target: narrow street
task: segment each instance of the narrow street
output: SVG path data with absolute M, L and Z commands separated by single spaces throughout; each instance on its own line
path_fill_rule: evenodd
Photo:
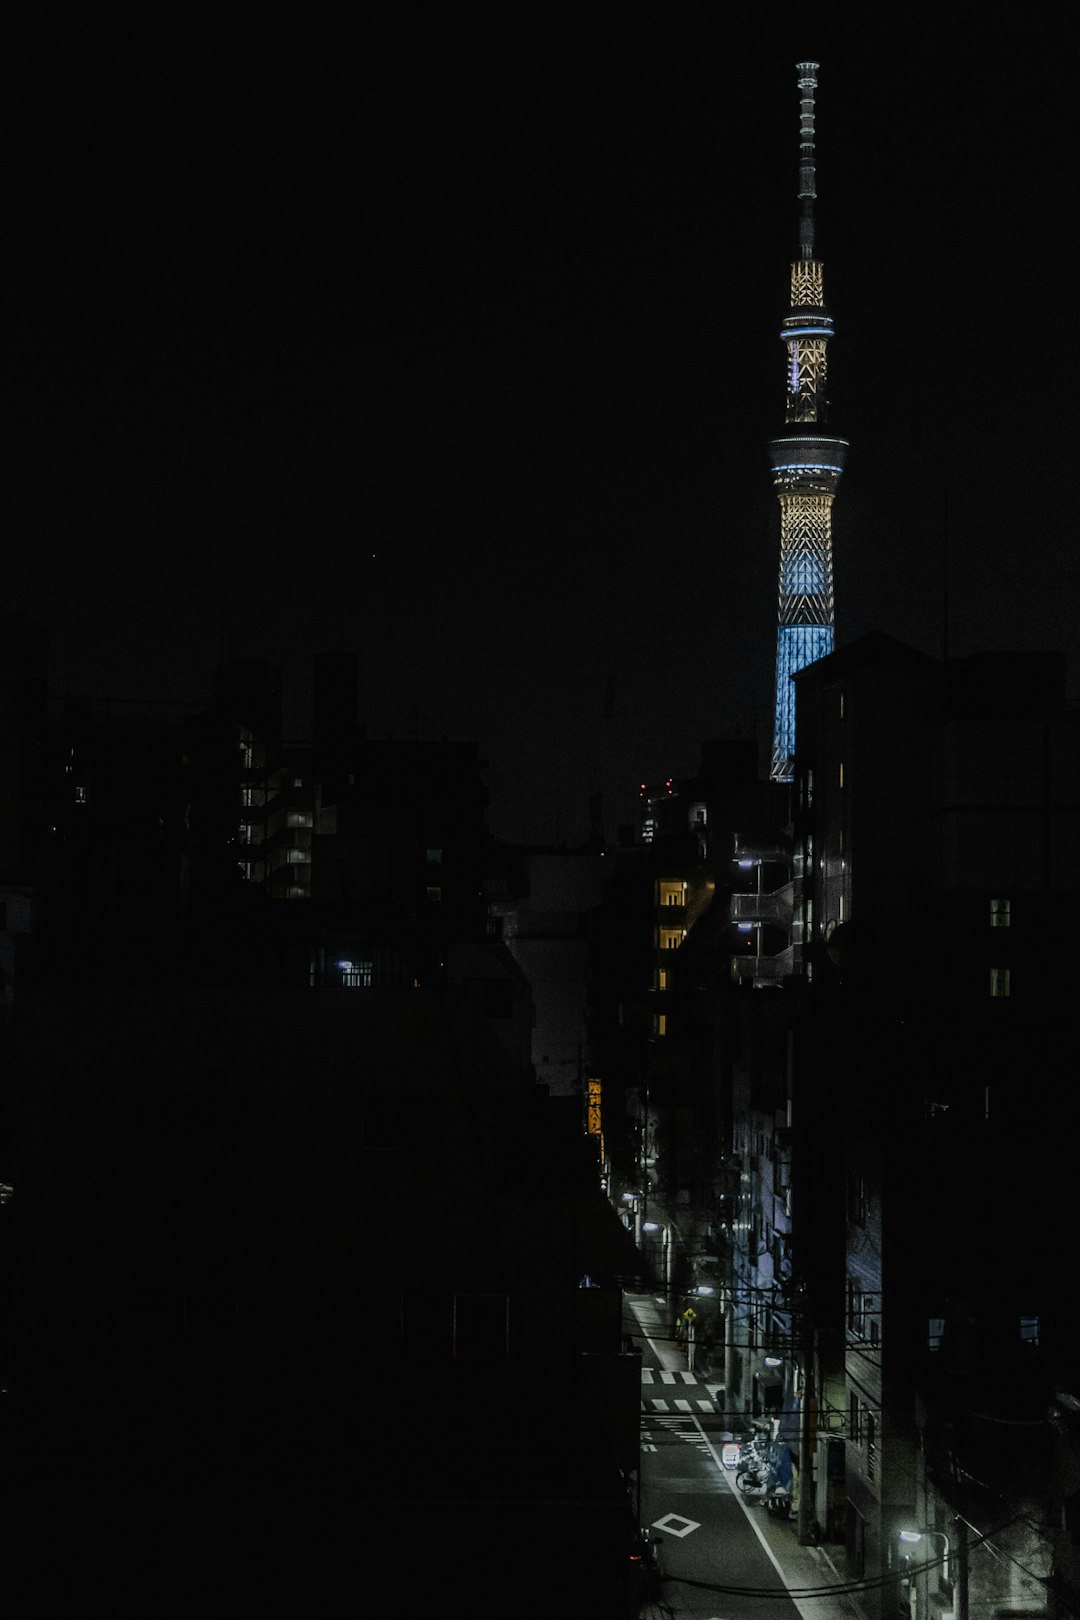
M 731 1433 L 713 1398 L 715 1379 L 699 1379 L 686 1368 L 686 1355 L 666 1334 L 665 1302 L 652 1295 L 632 1295 L 626 1299 L 642 1353 L 641 1480 L 640 1522 L 657 1548 L 661 1579 L 659 1595 L 643 1609 L 643 1620 L 692 1616 L 702 1620 L 853 1620 L 858 1612 L 850 1601 L 838 1595 L 816 1598 L 807 1594 L 818 1586 L 828 1590 L 842 1579 L 824 1550 L 799 1546 L 792 1523 L 772 1518 L 761 1501 L 743 1498 L 736 1489 L 734 1472 L 723 1465 L 723 1445 Z

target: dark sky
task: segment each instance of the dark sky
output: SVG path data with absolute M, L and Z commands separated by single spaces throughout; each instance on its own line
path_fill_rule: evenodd
M 371 732 L 476 738 L 489 765 L 492 830 L 515 840 L 582 837 L 588 792 L 602 789 L 609 831 L 633 814 L 637 782 L 691 772 L 705 737 L 769 730 L 779 529 L 764 443 L 782 424 L 782 350 L 776 336 L 796 240 L 797 59 L 819 59 L 819 238 L 837 331 L 830 353 L 833 424 L 852 439 L 835 521 L 838 640 L 876 628 L 940 653 L 946 533 L 952 650 L 1034 645 L 1066 650 L 1077 695 L 1075 100 L 1065 8 L 1038 8 L 1031 25 L 906 23 L 894 30 L 803 33 L 777 19 L 732 38 L 729 8 L 520 8 L 386 8 L 393 23 L 337 26 L 320 14 L 165 30 L 94 17 L 28 40 L 15 68 L 9 232 L 16 275 L 8 322 L 11 491 L 5 599 L 50 629 L 53 690 L 172 701 L 204 698 L 220 652 L 266 654 L 285 666 L 291 731 L 305 727 L 310 661 L 316 650 L 345 643 L 361 655 L 361 709 Z

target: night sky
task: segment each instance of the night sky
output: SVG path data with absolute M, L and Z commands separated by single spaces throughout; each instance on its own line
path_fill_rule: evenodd
M 487 761 L 492 831 L 511 840 L 581 839 L 588 793 L 602 790 L 608 834 L 634 814 L 637 783 L 692 772 L 705 737 L 770 732 L 779 528 L 764 441 L 782 426 L 783 352 L 777 336 L 796 239 L 797 59 L 818 59 L 818 237 L 837 334 L 830 348 L 832 425 L 852 441 L 834 518 L 838 640 L 877 628 L 940 654 L 947 535 L 950 651 L 1044 646 L 1069 652 L 1071 694 L 1080 695 L 1076 545 L 1076 100 L 1065 8 L 1039 7 L 1033 25 L 955 24 L 808 33 L 762 22 L 731 36 L 731 8 L 520 8 L 391 8 L 388 22 L 345 28 L 325 14 L 252 13 L 244 24 L 205 20 L 176 31 L 97 15 L 28 39 L 13 67 L 8 234 L 17 287 L 8 308 L 10 490 L 4 603 L 44 622 L 52 638 L 51 688 L 125 700 L 202 701 L 221 653 L 267 655 L 285 667 L 290 733 L 306 731 L 312 654 L 342 644 L 357 649 L 368 733 L 476 739 Z

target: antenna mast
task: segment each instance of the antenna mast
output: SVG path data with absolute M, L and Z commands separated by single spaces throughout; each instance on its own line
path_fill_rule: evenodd
M 815 130 L 815 100 L 818 63 L 804 62 L 797 65 L 797 81 L 800 94 L 800 138 L 798 195 L 801 205 L 799 236 L 799 258 L 806 263 L 814 260 L 815 231 L 814 204 L 816 197 Z

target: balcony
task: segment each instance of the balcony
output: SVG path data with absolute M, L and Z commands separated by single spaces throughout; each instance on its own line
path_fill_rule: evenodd
M 731 964 L 732 977 L 741 982 L 749 981 L 756 984 L 768 984 L 779 983 L 791 976 L 795 970 L 793 948 L 789 947 L 775 956 L 733 956 Z
M 731 921 L 749 921 L 773 923 L 787 931 L 791 927 L 793 912 L 793 885 L 789 883 L 770 893 L 738 893 L 731 896 Z

